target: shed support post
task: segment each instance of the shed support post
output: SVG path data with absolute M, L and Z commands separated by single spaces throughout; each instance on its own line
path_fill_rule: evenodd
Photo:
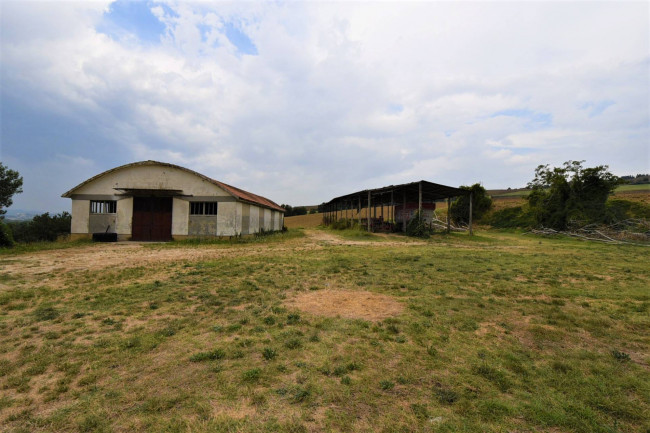
M 357 214 L 359 229 L 361 226 L 361 194 L 358 199 L 358 214 Z
M 449 196 L 447 199 L 447 221 L 446 219 L 447 225 L 447 232 L 449 235 L 450 231 L 450 213 L 451 199 Z
M 419 221 L 423 220 L 422 219 L 422 184 L 420 180 L 419 184 L 418 203 L 418 213 Z
M 370 232 L 371 230 L 371 214 L 370 209 L 371 211 L 371 193 L 372 192 L 368 191 L 368 200 L 367 219 L 367 231 Z
M 406 232 L 406 199 L 405 192 L 403 192 L 403 205 L 402 212 L 402 231 L 405 232 Z
M 389 217 L 391 221 L 391 230 L 392 232 L 395 223 L 394 212 L 394 193 L 392 189 L 391 192 L 391 204 L 389 210 Z
M 473 234 L 472 222 L 473 212 L 473 203 L 472 205 L 473 199 L 473 193 L 470 192 L 469 212 L 469 235 L 472 236 Z

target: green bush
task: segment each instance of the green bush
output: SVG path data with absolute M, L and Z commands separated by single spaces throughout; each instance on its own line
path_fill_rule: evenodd
M 492 207 L 492 199 L 487 193 L 484 187 L 477 183 L 471 186 L 462 186 L 459 188 L 471 192 L 472 200 L 472 215 L 474 221 L 481 219 Z M 452 204 L 449 210 L 449 214 L 452 220 L 457 223 L 463 223 L 467 224 L 469 221 L 469 207 L 470 195 L 468 194 L 457 198 Z
M 532 189 L 531 193 L 527 196 L 528 204 L 537 224 L 559 230 L 565 230 L 571 221 L 576 221 L 583 223 L 602 223 L 607 221 L 607 200 L 610 194 L 620 182 L 618 178 L 609 172 L 607 166 L 599 166 L 591 168 L 582 168 L 582 161 L 567 161 L 560 167 L 551 168 L 547 165 L 539 165 L 535 171 L 535 178 L 528 184 L 528 188 Z
M 3 220 L 0 220 L 0 247 L 13 247 L 15 243 L 13 237 L 11 228 L 6 224 L 5 224 Z
M 527 207 L 521 206 L 517 206 L 515 207 L 507 208 L 491 213 L 486 217 L 487 223 L 496 228 L 517 228 L 519 227 L 526 228 L 535 226 L 535 220 L 533 216 L 530 212 Z
M 433 230 L 429 227 L 426 224 L 420 217 L 419 211 L 417 211 L 412 219 L 407 223 L 406 233 L 408 236 L 421 238 L 426 239 L 432 234 L 433 234 Z
M 643 203 L 620 199 L 611 199 L 606 204 L 606 222 L 610 223 L 623 220 L 630 218 L 650 218 L 650 206 Z
M 31 221 L 11 222 L 10 225 L 16 242 L 25 243 L 44 241 L 56 241 L 59 236 L 70 233 L 71 225 L 71 215 L 67 212 L 63 212 L 52 216 L 48 213 L 35 216 Z

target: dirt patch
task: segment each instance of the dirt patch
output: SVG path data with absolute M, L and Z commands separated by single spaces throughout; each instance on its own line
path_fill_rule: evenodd
M 338 316 L 353 319 L 362 319 L 372 321 L 377 321 L 400 314 L 403 310 L 403 305 L 391 296 L 364 291 L 328 290 L 321 290 L 301 293 L 286 301 L 284 305 L 315 315 L 334 317 Z

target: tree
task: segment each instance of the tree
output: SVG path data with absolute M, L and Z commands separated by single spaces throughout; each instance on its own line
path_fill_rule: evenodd
M 6 213 L 5 209 L 13 204 L 12 198 L 15 193 L 22 193 L 23 178 L 19 174 L 18 172 L 10 169 L 0 162 L 0 217 Z
M 70 233 L 71 221 L 71 215 L 67 212 L 63 212 L 58 214 L 52 215 L 46 213 L 36 216 L 30 221 L 12 222 L 9 224 L 13 233 L 13 237 L 16 242 L 27 243 L 43 241 L 56 241 L 59 236 Z
M 487 193 L 484 187 L 477 183 L 471 186 L 462 186 L 459 188 L 468 191 L 472 193 L 472 208 L 473 218 L 480 219 L 485 213 L 491 209 L 492 205 L 492 199 Z M 468 194 L 457 198 L 452 204 L 449 210 L 450 216 L 456 223 L 469 223 L 469 207 L 470 195 Z
M 558 230 L 565 230 L 572 221 L 580 221 L 585 223 L 606 222 L 608 215 L 606 205 L 607 200 L 610 194 L 620 182 L 620 179 L 608 171 L 608 166 L 604 165 L 586 169 L 582 165 L 585 161 L 567 161 L 560 167 L 551 168 L 547 165 L 539 165 L 535 171 L 535 178 L 527 185 L 532 191 L 527 197 L 530 210 L 538 224 Z

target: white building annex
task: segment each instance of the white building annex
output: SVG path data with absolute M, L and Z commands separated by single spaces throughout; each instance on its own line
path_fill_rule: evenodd
M 73 239 L 91 237 L 93 233 L 116 233 L 118 240 L 159 241 L 175 240 L 193 237 L 216 237 L 254 234 L 262 231 L 277 231 L 282 229 L 284 222 L 284 209 L 269 199 L 239 189 L 177 165 L 149 160 L 123 165 L 104 172 L 84 181 L 61 196 L 72 199 L 72 212 L 71 235 Z

